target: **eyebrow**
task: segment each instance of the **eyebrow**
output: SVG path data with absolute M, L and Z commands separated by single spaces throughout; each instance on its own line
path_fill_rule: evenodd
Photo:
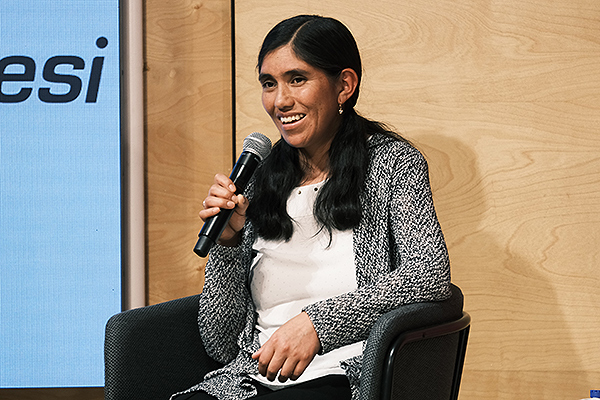
M 306 76 L 308 75 L 308 71 L 301 69 L 293 69 L 287 71 L 282 75 L 286 76 L 290 76 L 301 75 Z M 274 77 L 270 74 L 264 73 L 260 73 L 258 78 L 259 82 L 270 79 L 274 79 Z
M 261 82 L 265 80 L 271 79 L 273 78 L 271 74 L 260 73 L 258 78 L 259 82 Z

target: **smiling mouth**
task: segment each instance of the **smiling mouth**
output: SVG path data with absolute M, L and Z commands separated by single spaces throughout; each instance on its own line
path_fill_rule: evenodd
M 279 117 L 279 119 L 284 125 L 296 122 L 302 119 L 307 115 L 305 114 L 298 114 L 293 116 Z

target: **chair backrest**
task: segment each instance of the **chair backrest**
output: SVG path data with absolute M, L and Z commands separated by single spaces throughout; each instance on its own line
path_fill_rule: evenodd
M 399 400 L 403 399 L 418 400 L 442 399 L 447 400 L 457 400 L 465 357 L 471 318 L 468 313 L 463 312 L 463 316 L 457 320 L 439 325 L 407 332 L 399 336 L 389 349 L 383 371 L 383 378 L 381 400 Z
M 390 311 L 379 318 L 371 330 L 363 352 L 359 399 L 364 400 L 401 399 L 420 400 L 429 400 L 434 399 L 453 400 L 457 399 L 469 331 L 470 316 L 463 312 L 464 297 L 460 288 L 451 284 L 451 297 L 443 301 L 415 303 L 407 304 Z

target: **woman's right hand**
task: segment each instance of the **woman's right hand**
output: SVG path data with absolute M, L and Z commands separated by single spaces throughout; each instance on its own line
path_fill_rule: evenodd
M 244 226 L 246 218 L 245 215 L 249 202 L 242 194 L 235 195 L 235 186 L 231 180 L 226 176 L 222 174 L 217 174 L 214 178 L 214 182 L 209 190 L 208 195 L 202 203 L 204 208 L 199 213 L 200 218 L 205 222 L 209 218 L 219 213 L 221 209 L 234 209 L 230 220 L 219 239 L 218 243 L 225 246 L 234 246 L 239 244 L 241 236 L 240 232 Z

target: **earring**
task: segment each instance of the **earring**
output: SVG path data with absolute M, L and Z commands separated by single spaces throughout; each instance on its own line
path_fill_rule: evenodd
M 340 115 L 343 114 L 344 110 L 343 109 L 343 104 L 340 103 L 339 106 L 338 111 Z

